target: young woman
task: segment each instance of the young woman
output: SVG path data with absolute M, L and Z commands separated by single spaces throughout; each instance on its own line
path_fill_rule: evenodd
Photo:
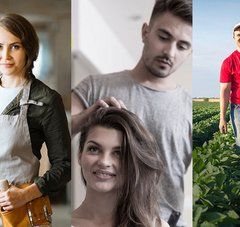
M 9 182 L 10 186 L 8 190 L 0 192 L 0 200 L 1 214 L 4 226 L 29 226 L 29 224 L 35 225 L 46 224 L 50 222 L 49 217 L 51 213 L 51 209 L 48 198 L 44 196 L 57 191 L 70 180 L 70 137 L 64 107 L 60 95 L 37 79 L 32 75 L 33 63 L 37 59 L 39 48 L 39 43 L 37 35 L 32 25 L 24 17 L 14 14 L 8 14 L 0 17 L 0 124 L 0 179 L 5 179 Z M 42 177 L 38 176 L 39 170 L 39 160 L 41 157 L 40 149 L 44 142 L 46 143 L 51 167 Z M 40 217 L 43 212 L 44 215 L 42 223 L 34 223 L 35 219 Z
M 107 108 L 100 108 L 90 116 L 87 122 L 83 127 L 81 132 L 79 162 L 81 166 L 83 179 L 86 186 L 86 196 L 82 204 L 73 212 L 72 219 L 72 226 L 97 227 L 132 227 L 139 226 L 146 227 L 169 226 L 165 222 L 160 220 L 158 212 L 158 199 L 157 195 L 158 191 L 160 174 L 162 167 L 162 163 L 158 155 L 156 142 L 152 136 L 142 125 L 136 115 L 124 109 L 120 109 L 113 107 Z

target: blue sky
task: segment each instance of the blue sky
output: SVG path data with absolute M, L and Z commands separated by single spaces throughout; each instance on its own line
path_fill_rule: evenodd
M 232 29 L 234 25 L 240 22 L 240 0 L 193 0 L 193 81 L 193 87 L 192 91 L 193 97 L 219 97 L 219 73 L 222 61 L 236 49 L 234 43 L 232 36 Z

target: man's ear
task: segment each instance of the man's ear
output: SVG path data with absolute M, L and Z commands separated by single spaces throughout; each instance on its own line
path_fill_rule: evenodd
M 144 44 L 147 38 L 147 36 L 149 32 L 149 25 L 146 23 L 144 23 L 142 27 L 142 41 Z

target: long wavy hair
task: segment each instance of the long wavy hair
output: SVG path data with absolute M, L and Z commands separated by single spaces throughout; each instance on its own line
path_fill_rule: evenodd
M 136 115 L 124 109 L 119 109 L 112 107 L 99 109 L 91 115 L 81 131 L 80 146 L 80 153 L 82 151 L 89 132 L 93 127 L 98 126 L 119 130 L 123 133 L 121 161 L 121 166 L 123 171 L 124 183 L 118 194 L 118 202 L 116 205 L 116 217 L 115 226 L 122 227 L 134 227 L 136 226 L 149 227 L 155 218 L 160 219 L 159 214 L 158 191 L 160 175 L 162 171 L 163 164 L 159 156 L 159 151 L 158 146 L 154 138 L 151 134 L 142 124 Z

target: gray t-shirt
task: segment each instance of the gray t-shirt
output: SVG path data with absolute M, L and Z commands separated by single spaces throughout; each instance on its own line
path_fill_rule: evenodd
M 190 95 L 179 86 L 176 89 L 168 91 L 156 91 L 137 83 L 130 75 L 128 70 L 120 72 L 104 75 L 90 76 L 84 79 L 73 91 L 81 100 L 85 106 L 87 108 L 100 99 L 112 96 L 123 101 L 126 105 L 127 109 L 137 114 L 151 133 L 155 136 L 159 146 L 162 158 L 166 164 L 166 168 L 161 179 L 161 217 L 167 221 L 173 209 L 182 213 L 184 200 L 184 185 L 183 178 L 190 163 L 192 155 L 191 141 L 192 107 L 192 101 Z

